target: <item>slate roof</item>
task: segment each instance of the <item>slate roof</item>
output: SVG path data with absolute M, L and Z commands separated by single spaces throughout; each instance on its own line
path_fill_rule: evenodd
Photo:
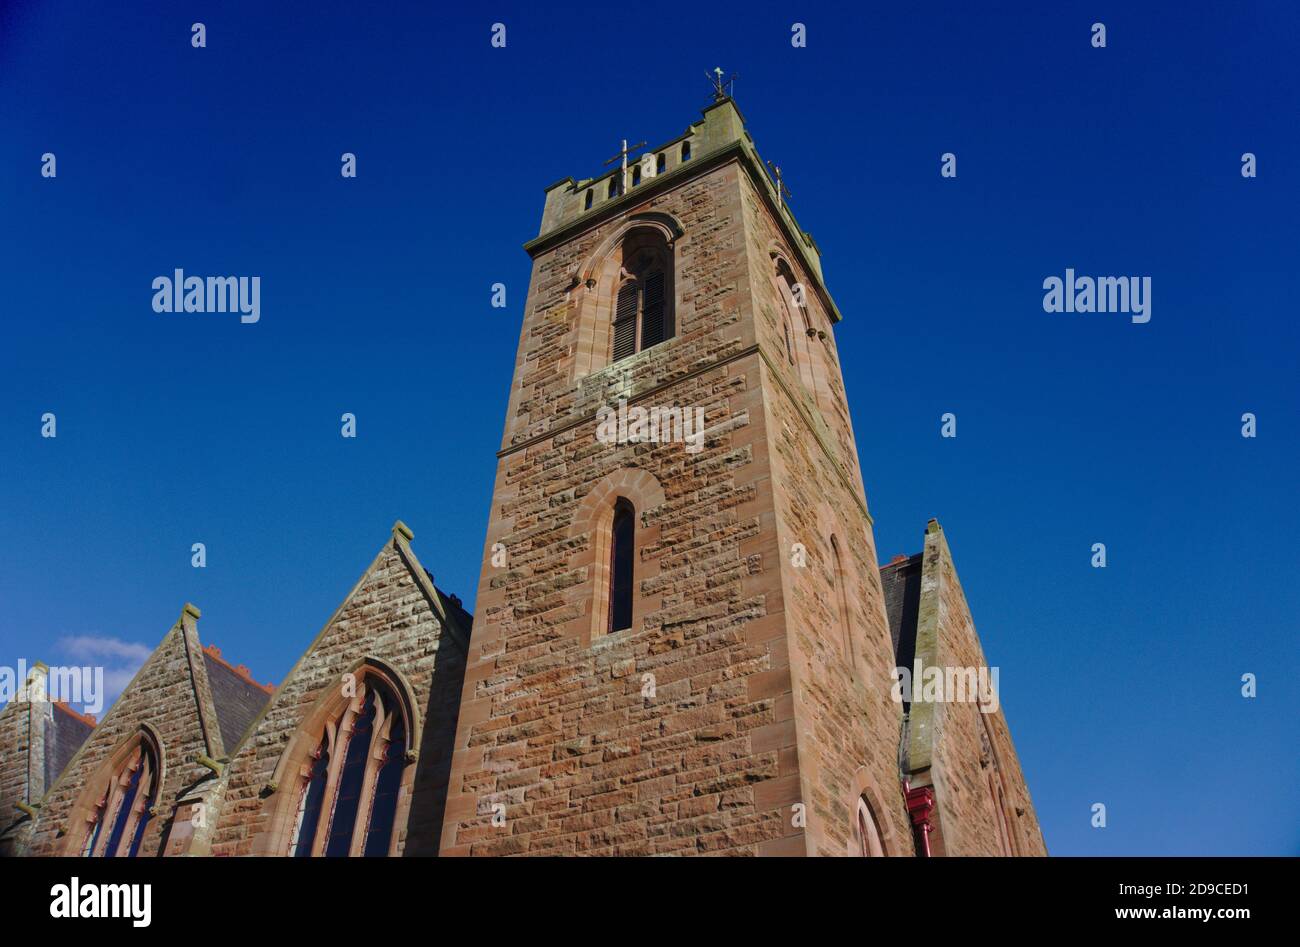
M 894 654 L 898 665 L 911 668 L 914 656 L 922 572 L 922 552 L 908 557 L 899 556 L 880 569 L 885 602 Z
M 450 624 L 452 637 L 464 647 L 468 647 L 473 620 L 473 616 L 464 607 L 459 597 L 445 592 L 437 586 L 433 574 L 426 568 L 425 573 L 438 596 Z
M 54 702 L 52 713 L 44 718 L 45 737 L 44 786 L 51 787 L 94 728 L 94 720 L 78 713 L 59 702 Z
M 210 645 L 203 650 L 207 674 L 223 743 L 227 754 L 233 753 L 250 725 L 269 701 L 274 689 L 269 685 L 262 685 L 254 681 L 243 666 L 233 667 L 222 658 L 219 649 Z

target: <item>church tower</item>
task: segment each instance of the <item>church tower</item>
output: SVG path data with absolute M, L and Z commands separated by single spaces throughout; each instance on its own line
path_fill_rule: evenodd
M 834 333 L 841 316 L 824 283 L 817 244 L 799 226 L 761 161 L 735 102 L 720 92 L 686 133 L 597 179 L 559 181 L 547 188 L 540 233 L 525 246 L 533 264 L 497 470 L 443 822 L 442 855 L 601 854 L 913 855 L 915 849 L 899 774 L 901 707 L 891 697 L 893 646 Z

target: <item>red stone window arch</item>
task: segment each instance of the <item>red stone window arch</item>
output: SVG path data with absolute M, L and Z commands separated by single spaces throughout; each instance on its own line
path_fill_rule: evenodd
M 780 314 L 785 332 L 787 360 L 796 368 L 799 378 L 814 399 L 818 399 L 817 380 L 820 352 L 816 347 L 817 331 L 812 325 L 803 295 L 804 289 L 785 259 L 779 256 L 774 258 L 772 281 L 781 310 Z
M 660 343 L 673 335 L 673 310 L 670 290 L 671 254 L 658 231 L 646 231 L 630 233 L 622 247 L 623 262 L 619 276 L 613 314 L 613 327 L 609 362 L 614 363 Z
M 854 838 L 854 846 L 853 853 L 861 857 L 883 857 L 885 853 L 878 822 L 867 798 L 865 795 L 858 797 L 855 815 Z
M 409 764 L 413 757 L 411 711 L 399 688 L 376 668 L 365 667 L 345 677 L 342 697 L 326 715 L 320 740 L 297 769 L 294 799 L 295 807 L 287 854 L 299 857 L 385 857 L 392 853 L 396 842 L 395 831 Z
M 579 379 L 672 338 L 677 334 L 675 267 L 678 242 L 684 234 L 680 224 L 673 216 L 657 211 L 633 215 L 622 225 L 612 230 L 575 272 L 571 290 L 574 294 L 574 379 Z
M 574 565 L 586 571 L 586 582 L 573 588 L 574 603 L 583 605 L 581 618 L 575 620 L 574 630 L 586 644 L 608 634 L 643 628 L 645 619 L 661 606 L 660 594 L 646 588 L 659 576 L 659 558 L 647 552 L 658 548 L 662 533 L 655 514 L 665 502 L 663 487 L 650 471 L 632 467 L 616 469 L 594 484 L 580 504 L 569 527 L 571 537 L 582 546 L 575 554 Z
M 806 289 L 786 259 L 774 250 L 770 253 L 774 262 L 771 277 L 785 333 L 785 354 L 819 411 L 826 411 L 826 406 L 833 401 L 827 385 L 828 369 L 827 354 L 822 341 L 826 334 L 815 326 L 816 318 L 807 303 Z
M 981 765 L 987 770 L 987 781 L 990 802 L 993 810 L 999 852 L 1002 856 L 1011 857 L 1018 854 L 1017 844 L 1010 817 L 1010 810 L 1006 802 L 1005 787 L 996 749 L 993 744 L 985 704 L 979 704 L 979 710 L 982 727 L 981 754 Z
M 83 809 L 79 853 L 86 857 L 137 857 L 144 835 L 154 815 L 159 783 L 161 754 L 156 739 L 143 728 L 114 754 L 101 777 L 92 783 L 91 803 Z

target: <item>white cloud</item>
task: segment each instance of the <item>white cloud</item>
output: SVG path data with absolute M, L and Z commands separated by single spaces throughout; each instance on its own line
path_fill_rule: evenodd
M 116 637 L 87 635 L 61 637 L 56 644 L 59 652 L 67 658 L 66 664 L 77 666 L 94 666 L 103 668 L 103 693 L 96 702 L 100 707 L 93 707 L 83 702 L 81 709 L 102 715 L 114 703 L 142 665 L 152 653 L 153 649 L 142 643 L 124 641 Z
M 87 635 L 80 636 L 67 636 L 59 639 L 57 645 L 61 651 L 79 660 L 87 660 L 93 658 L 116 658 L 120 660 L 116 663 L 130 664 L 138 669 L 152 652 L 152 648 L 140 643 L 123 641 L 119 638 Z

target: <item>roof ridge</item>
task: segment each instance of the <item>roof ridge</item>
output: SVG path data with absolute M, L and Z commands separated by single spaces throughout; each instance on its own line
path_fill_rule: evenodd
M 275 684 L 263 684 L 252 678 L 251 671 L 247 666 L 242 664 L 235 666 L 223 657 L 220 647 L 210 643 L 202 647 L 203 653 L 208 657 L 216 661 L 238 676 L 247 683 L 261 690 L 269 695 L 274 693 Z
M 52 701 L 53 706 L 83 723 L 87 724 L 93 728 L 98 725 L 95 715 L 82 713 L 77 711 L 67 704 L 60 701 Z

